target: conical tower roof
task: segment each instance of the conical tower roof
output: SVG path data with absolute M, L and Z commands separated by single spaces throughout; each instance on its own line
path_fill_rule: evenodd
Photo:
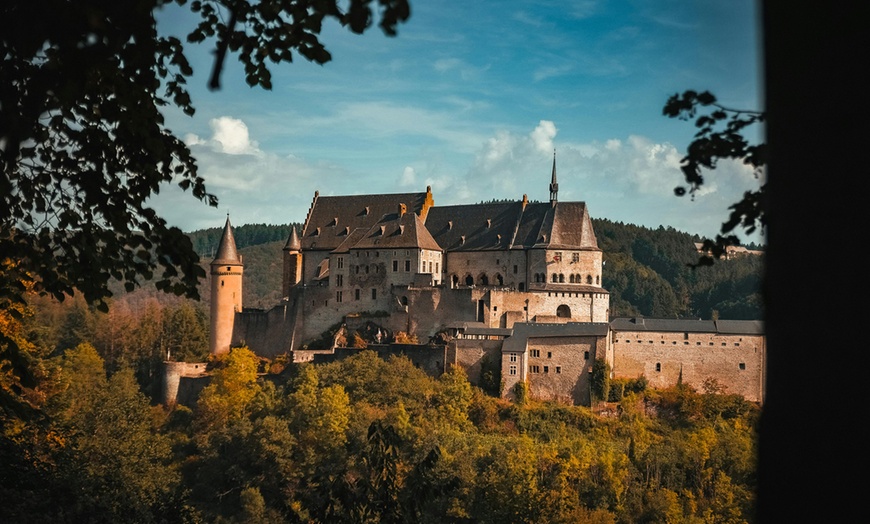
M 238 253 L 231 226 L 229 216 L 227 216 L 226 223 L 221 237 L 216 255 L 211 265 L 242 265 L 241 256 Z
M 289 237 L 283 249 L 285 251 L 299 251 L 301 248 L 301 243 L 295 226 L 293 226 Z

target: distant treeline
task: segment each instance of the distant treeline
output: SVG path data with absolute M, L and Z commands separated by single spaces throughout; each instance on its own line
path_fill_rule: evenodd
M 301 234 L 302 224 L 296 223 L 282 225 L 260 224 L 249 224 L 232 227 L 238 249 L 279 241 L 286 241 L 290 234 L 291 228 L 295 226 L 298 234 Z M 211 257 L 216 252 L 223 228 L 214 227 L 187 233 L 193 243 L 194 250 L 202 257 Z
M 694 244 L 704 239 L 666 227 L 654 229 L 600 219 L 592 219 L 599 247 L 604 251 L 603 285 L 611 294 L 611 310 L 613 316 L 631 316 L 638 315 L 666 318 L 685 318 L 755 320 L 763 318 L 760 290 L 764 256 L 750 255 L 717 261 L 711 266 L 693 268 L 689 266 L 700 259 Z M 760 249 L 753 244 L 749 249 Z

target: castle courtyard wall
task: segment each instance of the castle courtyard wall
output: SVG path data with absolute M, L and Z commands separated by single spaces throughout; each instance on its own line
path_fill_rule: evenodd
M 749 401 L 762 401 L 765 346 L 764 335 L 676 332 L 638 332 L 613 330 L 611 334 L 613 357 L 613 372 L 615 378 L 636 378 L 643 375 L 654 389 L 674 386 L 680 380 L 702 392 L 705 379 L 713 379 L 729 393 L 741 395 Z

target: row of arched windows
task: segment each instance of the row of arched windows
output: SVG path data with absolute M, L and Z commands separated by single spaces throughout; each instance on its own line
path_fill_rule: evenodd
M 568 277 L 568 283 L 583 284 L 584 280 L 583 276 L 579 274 L 570 274 Z M 550 278 L 551 283 L 565 283 L 566 279 L 565 275 L 560 273 L 553 273 Z M 536 283 L 543 283 L 547 282 L 547 277 L 545 273 L 536 273 L 534 276 Z M 585 283 L 589 285 L 593 284 L 593 276 L 590 274 L 585 277 Z M 595 285 L 600 285 L 600 277 L 598 275 L 594 279 Z

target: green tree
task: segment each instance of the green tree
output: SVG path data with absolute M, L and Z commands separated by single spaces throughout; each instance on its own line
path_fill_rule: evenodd
M 689 90 L 671 96 L 663 108 L 663 115 L 686 120 L 693 119 L 698 130 L 681 161 L 681 169 L 688 187 L 680 186 L 675 189 L 675 194 L 682 196 L 688 193 L 693 196 L 704 185 L 704 171 L 715 169 L 718 162 L 723 159 L 737 159 L 754 168 L 757 177 L 761 177 L 768 158 L 768 149 L 765 143 L 754 143 L 745 137 L 754 125 L 764 124 L 766 117 L 765 112 L 730 108 L 722 105 L 712 93 Z M 733 232 L 739 226 L 750 234 L 766 226 L 766 182 L 761 182 L 758 188 L 747 190 L 741 200 L 730 206 L 731 212 L 727 220 L 723 223 L 715 240 L 705 239 L 703 248 L 713 256 L 704 256 L 697 262 L 702 265 L 710 265 L 714 257 L 718 258 L 724 255 L 728 246 L 740 243 Z
M 246 347 L 231 348 L 229 353 L 221 356 L 217 361 L 218 368 L 213 372 L 211 382 L 201 391 L 197 404 L 198 420 L 205 427 L 213 427 L 222 425 L 232 420 L 242 418 L 249 415 L 251 404 L 260 389 L 257 383 L 258 360 L 255 354 Z
M 208 356 L 208 340 L 207 323 L 208 319 L 203 309 L 194 307 L 190 302 L 182 302 L 179 306 L 169 311 L 166 320 L 163 324 L 163 340 L 170 360 L 189 362 L 203 362 Z
M 184 85 L 193 73 L 180 40 L 158 34 L 155 13 L 175 2 L 168 0 L 139 0 L 117 3 L 89 0 L 76 2 L 54 1 L 37 5 L 23 0 L 12 0 L 0 6 L 0 75 L 4 82 L 0 94 L 0 252 L 19 263 L 0 272 L 0 299 L 21 299 L 21 282 L 34 282 L 36 289 L 62 299 L 76 290 L 105 310 L 109 279 L 121 280 L 129 291 L 143 279 L 155 277 L 158 289 L 195 297 L 197 280 L 205 275 L 189 238 L 157 215 L 148 202 L 163 183 L 175 183 L 198 199 L 215 206 L 218 200 L 208 192 L 187 146 L 165 126 L 162 108 L 171 105 L 192 116 L 195 107 Z M 244 65 L 246 83 L 271 89 L 270 63 L 290 62 L 297 54 L 322 65 L 332 57 L 318 38 L 325 21 L 332 19 L 356 33 L 364 33 L 379 14 L 381 30 L 395 36 L 397 26 L 411 16 L 407 0 L 379 0 L 375 10 L 372 0 L 353 0 L 340 6 L 336 0 L 304 0 L 300 2 L 232 0 L 213 2 L 177 0 L 201 18 L 186 37 L 189 43 L 212 42 L 218 47 L 210 87 L 219 88 L 221 68 L 228 54 L 234 54 Z

